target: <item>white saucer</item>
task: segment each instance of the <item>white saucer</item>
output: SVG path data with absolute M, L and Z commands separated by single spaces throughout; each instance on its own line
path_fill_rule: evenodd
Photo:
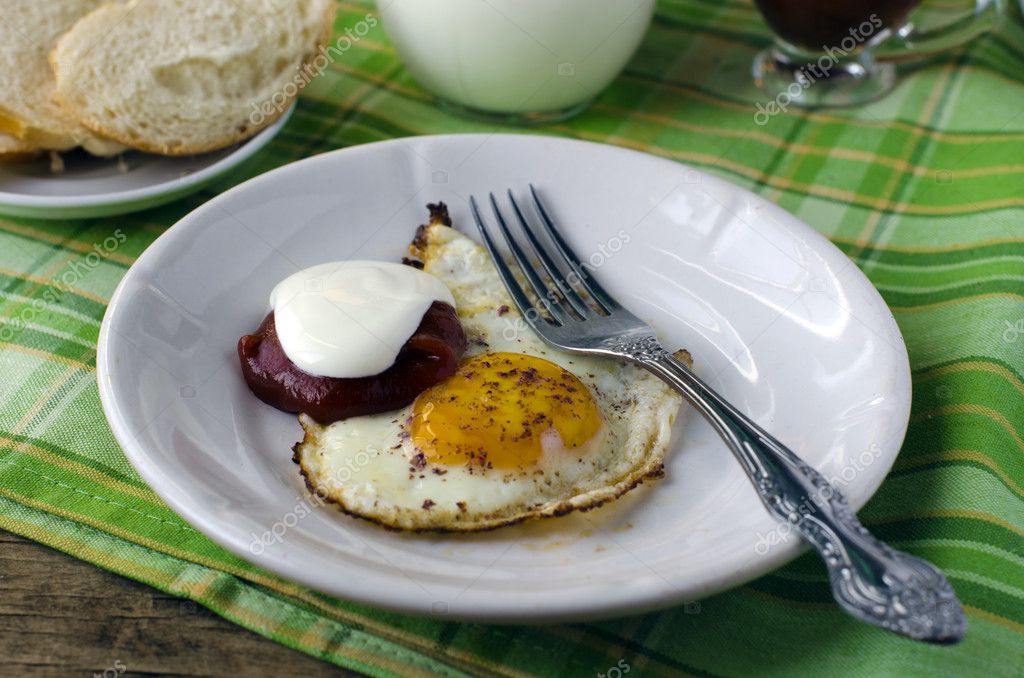
M 270 142 L 287 122 L 293 111 L 293 106 L 277 121 L 247 141 L 212 153 L 182 157 L 169 157 L 137 152 L 126 153 L 121 163 L 115 158 L 98 158 L 81 151 L 66 154 L 63 172 L 53 173 L 50 158 L 44 155 L 33 161 L 0 164 L 0 215 L 46 219 L 92 218 L 127 213 L 162 205 L 199 190 L 248 159 Z

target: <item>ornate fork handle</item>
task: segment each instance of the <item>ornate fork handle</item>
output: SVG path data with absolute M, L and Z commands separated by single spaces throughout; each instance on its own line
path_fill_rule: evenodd
M 944 644 L 960 641 L 967 625 L 959 601 L 944 575 L 930 563 L 885 545 L 865 530 L 841 493 L 821 475 L 702 382 L 687 367 L 673 358 L 652 335 L 614 338 L 606 342 L 604 348 L 651 371 L 684 395 L 709 421 L 736 455 L 766 507 L 781 521 L 790 523 L 795 531 L 815 548 L 827 566 L 833 596 L 850 614 L 866 622 L 915 639 Z

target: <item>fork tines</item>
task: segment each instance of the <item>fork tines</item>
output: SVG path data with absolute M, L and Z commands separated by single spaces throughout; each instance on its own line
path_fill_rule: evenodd
M 537 301 L 533 301 L 499 250 L 482 216 L 475 197 L 470 197 L 470 207 L 482 237 L 508 290 L 522 313 L 528 318 L 539 315 L 552 324 L 559 326 L 613 313 L 619 306 L 587 271 L 585 266 L 560 233 L 542 202 L 534 186 L 529 184 L 536 215 L 543 228 L 539 229 L 530 223 L 510 189 L 506 192 L 520 230 L 528 243 L 529 255 L 522 244 L 522 238 L 513 234 L 494 194 L 488 195 L 494 216 L 523 279 L 527 282 Z M 544 237 L 537 234 L 543 229 Z

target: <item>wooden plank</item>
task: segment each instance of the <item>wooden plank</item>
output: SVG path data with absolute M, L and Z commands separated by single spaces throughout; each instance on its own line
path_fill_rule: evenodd
M 95 676 L 169 675 L 184 676 L 352 676 L 356 675 L 261 637 L 223 619 L 199 605 L 105 571 L 50 548 L 0 530 L 0 676 Z

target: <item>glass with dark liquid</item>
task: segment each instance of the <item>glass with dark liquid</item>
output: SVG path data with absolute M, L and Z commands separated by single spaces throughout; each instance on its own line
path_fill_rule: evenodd
M 775 99 L 766 106 L 760 104 L 758 115 L 768 120 L 773 106 L 781 111 L 790 104 L 802 106 L 830 106 L 853 105 L 873 100 L 887 93 L 895 84 L 895 61 L 927 55 L 955 47 L 988 29 L 997 0 L 977 0 L 968 15 L 948 25 L 922 30 L 907 22 L 908 16 L 923 0 L 754 0 L 765 20 L 777 37 L 773 46 L 759 54 L 754 64 L 754 75 L 758 85 Z

